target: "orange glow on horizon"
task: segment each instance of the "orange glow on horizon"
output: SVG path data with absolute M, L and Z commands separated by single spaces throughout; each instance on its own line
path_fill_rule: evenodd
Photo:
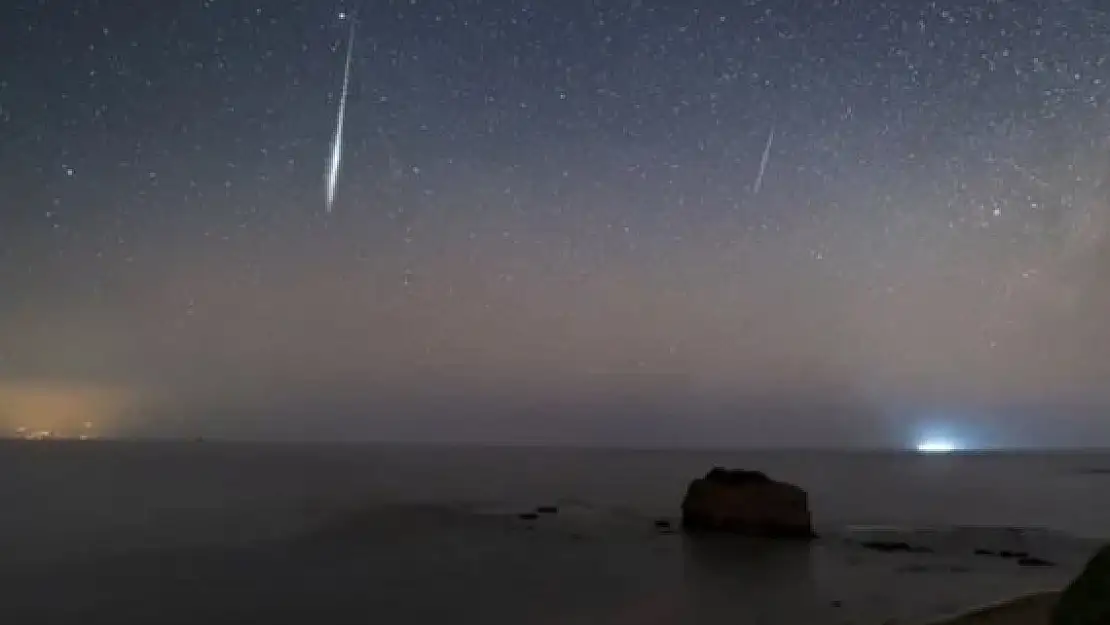
M 49 437 L 72 438 L 91 438 L 108 434 L 117 428 L 128 411 L 137 402 L 137 394 L 123 389 L 87 384 L 33 381 L 0 382 L 0 436 L 26 436 L 50 433 Z

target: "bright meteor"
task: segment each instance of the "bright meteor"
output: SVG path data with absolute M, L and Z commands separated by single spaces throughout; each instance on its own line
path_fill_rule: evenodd
M 354 36 L 354 22 L 352 21 L 349 34 L 343 80 L 336 123 L 326 175 L 326 211 L 330 213 L 334 203 L 339 172 L 341 165 L 346 103 L 348 93 Z

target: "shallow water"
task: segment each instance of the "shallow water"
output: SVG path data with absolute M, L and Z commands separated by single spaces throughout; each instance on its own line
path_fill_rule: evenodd
M 649 452 L 590 450 L 151 443 L 31 444 L 0 444 L 0 497 L 3 501 L 0 572 L 7 614 L 21 614 L 21 623 L 274 622 L 523 623 L 880 623 L 892 618 L 909 623 L 1021 592 L 1060 585 L 1075 573 L 1093 544 L 1067 535 L 1098 535 L 1110 527 L 1110 511 L 1088 503 L 1110 496 L 1110 477 L 1090 469 L 1110 466 L 1110 458 L 1093 454 L 934 456 L 882 453 L 789 452 Z M 715 464 L 760 469 L 809 489 L 816 522 L 826 537 L 809 547 L 659 534 L 652 520 L 675 515 L 686 482 Z M 932 547 L 931 554 L 886 554 L 863 549 L 858 542 L 886 529 L 849 529 L 856 524 L 898 526 L 897 536 Z M 976 547 L 1026 549 L 1056 562 L 1055 567 L 1028 569 L 1006 560 L 972 555 Z M 1055 531 L 1026 533 L 986 529 L 920 533 L 906 527 L 964 525 L 1042 526 Z M 559 504 L 559 513 L 525 523 L 512 514 L 542 504 Z

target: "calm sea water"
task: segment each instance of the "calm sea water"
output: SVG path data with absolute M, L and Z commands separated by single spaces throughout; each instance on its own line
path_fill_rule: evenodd
M 938 455 L 892 452 L 786 451 L 668 451 L 328 444 L 158 443 L 109 442 L 38 443 L 0 443 L 0 551 L 10 553 L 30 550 L 43 557 L 96 542 L 98 548 L 237 540 L 293 532 L 350 509 L 371 503 L 421 503 L 476 502 L 505 506 L 528 506 L 560 500 L 651 516 L 675 514 L 687 483 L 714 465 L 758 469 L 808 490 L 816 524 L 825 528 L 864 523 L 906 526 L 972 524 L 1044 527 L 1088 537 L 1110 537 L 1110 507 L 1090 503 L 1110 500 L 1110 453 L 1033 452 Z
M 26 623 L 157 622 L 652 623 L 882 623 L 892 616 L 921 617 L 1066 581 L 1082 560 L 1060 560 L 1061 567 L 1021 571 L 1010 562 L 969 559 L 971 542 L 958 545 L 959 554 L 915 561 L 845 549 L 831 540 L 802 550 L 737 543 L 703 544 L 685 537 L 662 537 L 650 529 L 655 517 L 675 517 L 687 482 L 714 465 L 759 469 L 808 489 L 818 529 L 833 531 L 854 525 L 925 526 L 980 525 L 1039 527 L 1094 538 L 1110 535 L 1110 508 L 1091 503 L 1110 500 L 1110 454 L 1053 452 L 931 456 L 906 453 L 811 451 L 659 451 L 350 445 L 193 443 L 0 443 L 0 599 Z M 521 527 L 514 518 L 472 511 L 522 511 L 546 504 L 559 504 L 558 526 Z

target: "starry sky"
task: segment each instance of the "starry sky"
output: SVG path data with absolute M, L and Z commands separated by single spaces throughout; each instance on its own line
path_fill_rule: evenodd
M 754 444 L 899 443 L 933 427 L 977 432 L 983 443 L 1110 441 L 1110 192 L 1110 13 L 1096 0 L 564 0 L 380 0 L 342 3 L 299 0 L 167 0 L 157 3 L 9 1 L 0 6 L 0 425 L 66 428 L 88 420 L 107 433 L 163 436 Z M 334 207 L 327 212 L 325 183 L 352 25 L 354 32 L 341 164 Z

